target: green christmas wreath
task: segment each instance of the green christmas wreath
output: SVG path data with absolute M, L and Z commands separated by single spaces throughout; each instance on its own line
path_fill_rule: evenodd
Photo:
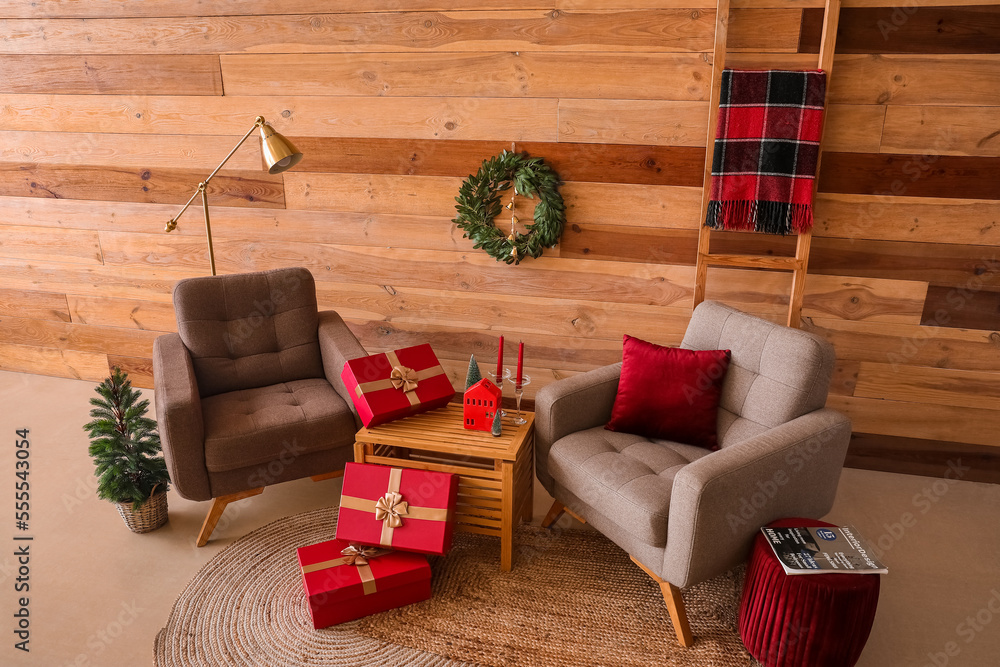
M 516 265 L 526 256 L 538 258 L 546 247 L 552 247 L 558 243 L 565 221 L 565 205 L 558 189 L 560 183 L 557 173 L 540 158 L 532 158 L 504 150 L 500 155 L 484 160 L 477 174 L 466 179 L 461 186 L 456 201 L 457 217 L 452 221 L 464 231 L 464 237 L 474 240 L 474 248 L 481 248 L 497 260 Z M 513 197 L 507 207 L 512 213 L 512 227 L 510 235 L 506 235 L 492 223 L 504 207 L 501 203 L 501 194 L 513 186 L 515 194 L 533 198 L 536 193 L 539 199 L 534 211 L 534 222 L 525 225 L 526 232 L 517 232 L 513 226 L 518 221 L 513 211 Z

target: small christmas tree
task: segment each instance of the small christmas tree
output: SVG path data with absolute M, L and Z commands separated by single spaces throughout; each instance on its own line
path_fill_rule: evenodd
M 96 466 L 95 474 L 99 479 L 97 493 L 100 498 L 116 503 L 131 503 L 136 512 L 159 486 L 161 491 L 166 490 L 170 478 L 164 459 L 160 456 L 161 446 L 155 420 L 145 417 L 150 401 L 141 397 L 141 393 L 132 387 L 127 375 L 115 366 L 111 375 L 94 389 L 101 398 L 91 398 L 90 403 L 94 406 L 89 415 L 94 419 L 84 426 L 91 440 L 89 451 Z
M 498 437 L 502 435 L 501 412 L 498 406 L 498 408 L 493 421 L 491 432 L 494 437 Z
M 470 358 L 465 389 L 468 390 L 473 385 L 482 380 L 482 378 L 478 364 L 473 353 Z

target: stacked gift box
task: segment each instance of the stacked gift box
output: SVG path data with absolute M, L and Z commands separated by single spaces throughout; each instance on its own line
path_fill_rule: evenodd
M 438 472 L 349 463 L 345 467 L 342 496 L 335 539 L 298 549 L 298 556 L 314 627 L 321 628 L 430 598 L 430 569 L 425 554 L 444 555 L 451 548 L 458 483 L 457 475 Z
M 314 628 L 323 628 L 430 598 L 430 568 L 425 555 L 445 555 L 451 547 L 459 477 L 439 472 L 352 463 L 346 463 L 335 539 L 298 549 L 298 557 Z M 364 425 L 369 427 L 447 405 L 454 395 L 452 385 L 429 345 L 425 344 L 347 361 L 341 375 Z

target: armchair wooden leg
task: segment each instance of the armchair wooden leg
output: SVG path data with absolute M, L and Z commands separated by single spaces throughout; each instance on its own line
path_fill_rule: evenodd
M 541 527 L 548 528 L 552 526 L 564 513 L 568 514 L 579 522 L 586 524 L 586 519 L 574 512 L 559 501 L 555 501 L 541 523 Z
M 541 527 L 548 528 L 554 524 L 561 516 L 565 512 L 565 507 L 560 501 L 554 501 L 548 512 L 542 521 Z
M 313 482 L 318 482 L 341 477 L 344 475 L 344 471 L 342 468 L 341 470 L 312 476 L 310 478 Z
M 678 588 L 669 582 L 662 579 L 632 556 L 630 556 L 633 562 L 655 581 L 659 584 L 666 605 L 672 621 L 679 644 L 684 647 L 690 647 L 694 642 L 687 617 L 681 592 Z
M 207 544 L 212 534 L 227 505 L 233 502 L 260 494 L 264 490 L 264 486 L 245 491 L 215 498 L 211 508 L 204 522 L 198 537 L 197 546 L 201 547 Z

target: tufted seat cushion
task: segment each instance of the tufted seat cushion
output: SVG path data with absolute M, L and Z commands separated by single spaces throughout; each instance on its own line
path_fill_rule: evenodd
M 205 436 L 205 461 L 208 472 L 222 472 L 280 460 L 304 454 L 352 444 L 355 427 L 353 413 L 347 404 L 323 377 L 286 382 L 258 388 L 233 391 L 204 398 L 202 402 Z
M 633 434 L 607 431 L 602 426 L 569 434 L 555 442 L 549 451 L 548 470 L 555 481 L 589 506 L 599 507 L 606 516 L 615 517 L 617 523 L 637 539 L 653 547 L 663 547 L 666 543 L 670 500 L 674 477 L 679 470 L 692 461 L 712 453 L 700 447 L 653 439 Z

